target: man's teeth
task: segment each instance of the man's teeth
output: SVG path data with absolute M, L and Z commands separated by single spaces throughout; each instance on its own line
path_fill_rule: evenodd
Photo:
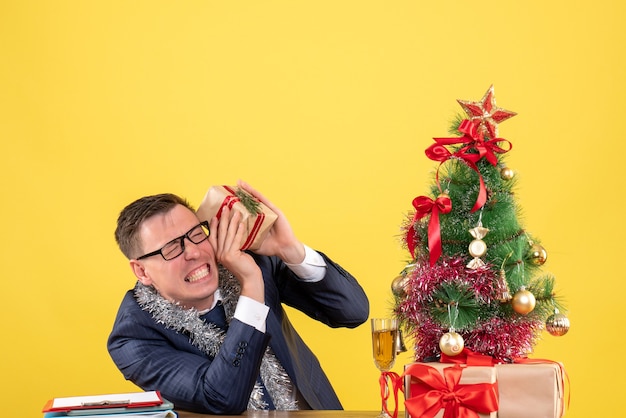
M 209 270 L 207 266 L 197 270 L 187 277 L 185 279 L 186 282 L 194 282 L 205 277 L 209 274 Z

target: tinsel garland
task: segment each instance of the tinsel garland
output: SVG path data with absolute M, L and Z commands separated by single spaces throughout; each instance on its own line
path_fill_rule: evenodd
M 135 297 L 141 308 L 151 314 L 155 321 L 170 329 L 189 334 L 190 343 L 212 358 L 216 357 L 227 333 L 213 324 L 203 321 L 195 308 L 185 309 L 177 303 L 166 300 L 152 287 L 144 285 L 138 282 L 134 291 Z M 267 347 L 262 360 L 260 370 L 260 376 L 277 410 L 298 410 L 297 404 L 292 395 L 292 384 L 289 377 L 271 349 Z M 220 291 L 222 299 L 228 324 L 232 319 L 240 292 L 240 285 L 236 278 L 227 270 L 220 266 L 219 275 Z M 268 405 L 263 399 L 263 387 L 258 381 L 251 393 L 247 409 L 256 410 L 268 409 Z
M 421 362 L 439 355 L 439 341 L 442 335 L 449 330 L 450 324 L 437 321 L 432 309 L 442 302 L 434 300 L 433 295 L 445 284 L 455 284 L 467 287 L 473 294 L 477 302 L 489 308 L 491 314 L 483 311 L 483 316 L 468 324 L 456 327 L 456 331 L 464 338 L 466 347 L 475 352 L 492 356 L 499 360 L 507 362 L 515 358 L 524 357 L 531 352 L 538 334 L 542 327 L 542 322 L 534 318 L 522 317 L 515 319 L 507 319 L 498 307 L 499 303 L 494 296 L 494 271 L 487 266 L 480 269 L 469 269 L 465 268 L 466 260 L 461 257 L 444 257 L 436 264 L 430 267 L 427 261 L 418 264 L 408 274 L 406 285 L 407 292 L 406 297 L 399 301 L 395 309 L 396 314 L 406 326 L 409 336 L 415 340 L 415 360 Z

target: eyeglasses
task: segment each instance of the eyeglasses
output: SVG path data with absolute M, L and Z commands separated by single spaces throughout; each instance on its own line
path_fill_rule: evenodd
M 136 258 L 139 260 L 157 255 L 161 255 L 165 261 L 169 261 L 181 255 L 185 249 L 185 237 L 191 242 L 195 244 L 199 244 L 207 239 L 210 234 L 209 225 L 208 221 L 204 221 L 194 227 L 185 234 L 170 241 L 160 249 L 149 253 Z

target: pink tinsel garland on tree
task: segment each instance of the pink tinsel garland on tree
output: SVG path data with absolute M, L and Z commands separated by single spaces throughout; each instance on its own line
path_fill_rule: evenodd
M 397 304 L 395 312 L 407 329 L 415 342 L 415 361 L 426 361 L 437 356 L 439 352 L 439 341 L 442 335 L 449 331 L 450 323 L 437 323 L 432 314 L 433 305 L 437 303 L 433 296 L 434 292 L 446 283 L 460 285 L 470 289 L 476 300 L 483 304 L 496 304 L 494 285 L 496 279 L 494 270 L 489 268 L 470 269 L 466 268 L 466 260 L 460 257 L 452 258 L 443 257 L 435 266 L 429 266 L 427 262 L 418 265 L 408 273 L 408 279 L 405 286 L 407 296 Z M 523 318 L 514 321 L 496 316 L 481 318 L 471 327 L 455 329 L 464 338 L 466 347 L 472 351 L 492 356 L 500 361 L 510 361 L 515 358 L 528 356 L 537 336 L 543 325 L 540 321 Z

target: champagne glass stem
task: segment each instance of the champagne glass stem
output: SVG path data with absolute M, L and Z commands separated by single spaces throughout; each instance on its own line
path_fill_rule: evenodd
M 381 388 L 381 411 L 377 418 L 390 418 L 389 414 L 386 412 L 385 407 L 386 400 L 387 400 L 389 395 L 389 391 L 387 383 L 387 378 L 384 372 L 383 373 L 382 371 L 380 380 Z

